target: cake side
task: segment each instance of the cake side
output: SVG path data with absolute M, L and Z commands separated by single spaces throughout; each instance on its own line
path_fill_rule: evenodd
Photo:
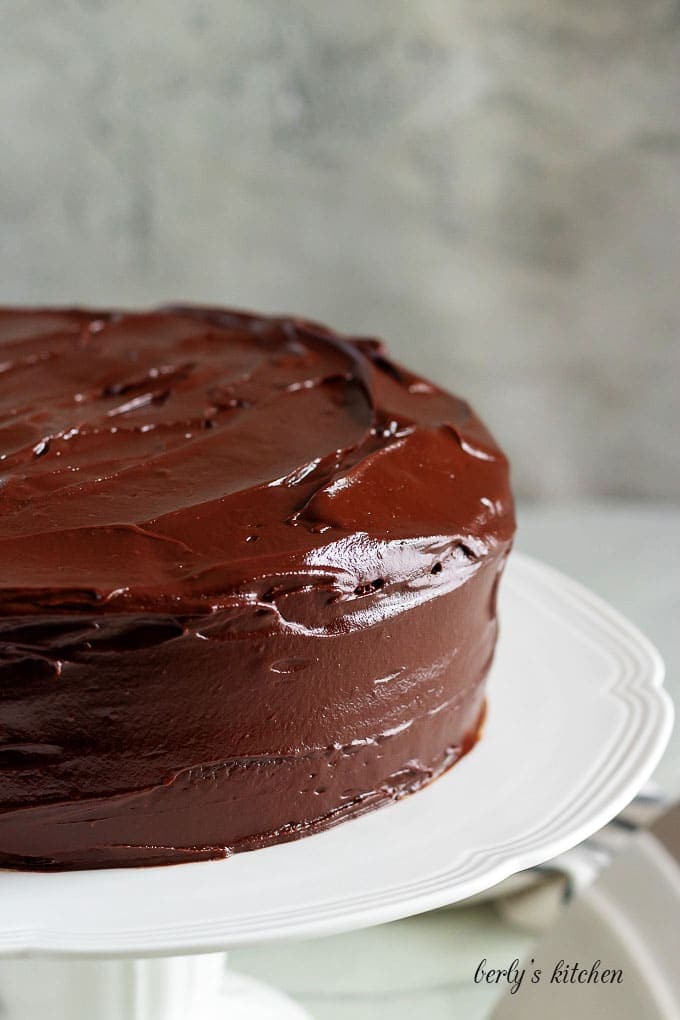
M 515 526 L 505 457 L 466 404 L 390 362 L 378 342 L 343 338 L 316 324 L 202 308 L 135 315 L 48 311 L 0 314 L 0 436 L 4 482 L 0 492 L 0 551 L 6 568 L 0 581 L 0 864 L 22 867 L 90 867 L 197 859 L 304 835 L 418 788 L 460 757 L 475 740 L 483 705 L 483 684 L 496 638 L 495 592 Z

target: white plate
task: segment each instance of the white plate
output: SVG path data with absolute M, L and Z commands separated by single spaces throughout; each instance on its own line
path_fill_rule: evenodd
M 490 680 L 488 718 L 481 743 L 453 770 L 417 795 L 319 835 L 219 861 L 160 868 L 45 874 L 0 872 L 0 952 L 90 955 L 143 955 L 197 952 L 283 937 L 328 934 L 383 922 L 447 904 L 479 892 L 515 872 L 549 859 L 589 836 L 623 808 L 648 777 L 666 745 L 672 725 L 672 704 L 662 688 L 663 665 L 656 651 L 634 627 L 596 597 L 552 569 L 514 553 L 501 588 L 502 634 Z

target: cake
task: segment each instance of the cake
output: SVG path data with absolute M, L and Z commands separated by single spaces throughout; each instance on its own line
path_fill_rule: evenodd
M 317 832 L 422 788 L 461 758 L 477 741 L 485 710 L 485 682 L 497 637 L 496 596 L 515 527 L 506 458 L 468 404 L 392 361 L 380 341 L 346 337 L 310 321 L 198 307 L 175 307 L 139 313 L 53 309 L 7 309 L 0 317 L 0 867 L 41 870 L 153 865 L 224 857 Z

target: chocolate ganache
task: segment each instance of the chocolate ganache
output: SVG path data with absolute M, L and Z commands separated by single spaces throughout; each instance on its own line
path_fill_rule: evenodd
M 484 710 L 484 680 L 496 645 L 496 588 L 515 528 L 506 458 L 468 405 L 392 362 L 378 341 L 345 337 L 310 321 L 181 306 L 147 313 L 9 309 L 0 318 L 0 867 L 62 869 L 161 864 L 218 857 L 302 836 L 417 790 L 459 759 L 476 741 Z

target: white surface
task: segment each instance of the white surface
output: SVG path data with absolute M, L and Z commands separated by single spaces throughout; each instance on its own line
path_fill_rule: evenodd
M 534 986 L 524 984 L 514 996 L 506 995 L 492 1016 L 497 1020 L 573 1020 L 577 1001 L 580 1016 L 593 1020 L 615 1016 L 619 1020 L 677 1020 L 680 1015 L 680 971 L 677 964 L 680 951 L 680 867 L 658 842 L 646 833 L 637 836 L 632 846 L 567 911 L 561 920 L 531 953 L 537 967 L 549 976 L 558 960 L 577 961 L 587 969 L 594 960 L 602 960 L 602 968 L 619 968 L 623 971 L 621 984 L 591 984 L 574 987 L 543 982 Z
M 474 971 L 484 956 L 492 967 L 507 967 L 508 961 L 523 955 L 535 940 L 534 934 L 500 920 L 492 903 L 472 907 L 461 905 L 353 932 L 301 942 L 291 940 L 234 950 L 229 954 L 232 968 L 282 990 L 302 1004 L 316 1020 L 468 1020 L 485 1018 L 498 997 L 498 988 L 473 983 Z
M 0 960 L 0 1014 L 4 1020 L 154 1020 L 309 1020 L 309 1015 L 285 995 L 250 978 L 233 973 L 227 968 L 224 954 L 217 954 L 147 959 L 55 961 L 51 960 Z
M 663 669 L 655 650 L 631 625 L 584 589 L 549 569 L 516 554 L 511 561 L 502 591 L 502 635 L 490 685 L 490 710 L 483 741 L 456 769 L 416 796 L 321 835 L 218 862 L 163 868 L 39 875 L 5 872 L 0 874 L 0 950 L 5 953 L 122 954 L 181 953 L 288 936 L 329 933 L 384 921 L 455 901 L 491 885 L 515 871 L 552 857 L 591 834 L 622 808 L 648 776 L 668 740 L 673 709 L 661 686 Z

